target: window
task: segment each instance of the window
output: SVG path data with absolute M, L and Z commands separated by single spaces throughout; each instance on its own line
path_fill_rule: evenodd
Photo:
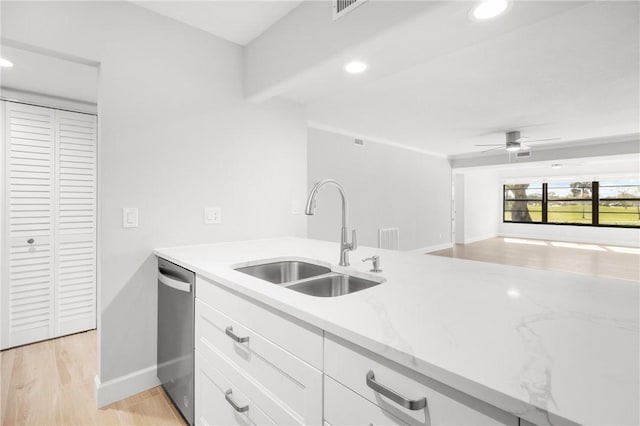
M 603 181 L 572 181 L 545 183 L 524 183 L 503 185 L 503 221 L 518 223 L 541 223 L 597 226 L 640 227 L 640 179 L 618 179 Z
M 632 226 L 640 227 L 640 181 L 626 180 L 612 180 L 600 182 L 599 213 L 599 225 L 605 225 Z
M 542 222 L 542 200 L 543 188 L 542 184 L 513 184 L 504 186 L 504 213 L 503 217 L 504 221 L 521 222 Z
M 547 187 L 547 223 L 592 224 L 592 182 L 562 182 L 560 183 L 549 183 Z

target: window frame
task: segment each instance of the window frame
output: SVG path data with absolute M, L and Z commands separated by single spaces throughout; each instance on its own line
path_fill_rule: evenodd
M 508 189 L 506 183 L 502 185 L 502 196 L 503 200 L 502 207 L 502 219 L 503 223 L 507 223 L 541 225 L 578 226 L 612 228 L 622 228 L 639 229 L 640 225 L 599 224 L 600 208 L 600 202 L 605 201 L 640 201 L 638 198 L 600 198 L 600 181 L 591 181 L 591 195 L 590 199 L 578 198 L 551 200 L 552 201 L 591 201 L 591 223 L 552 222 L 548 222 L 548 208 L 549 204 L 548 191 L 548 185 L 546 182 L 542 183 L 542 199 L 509 199 L 506 197 Z M 506 220 L 507 208 L 507 201 L 541 201 L 541 221 L 533 221 L 529 222 Z

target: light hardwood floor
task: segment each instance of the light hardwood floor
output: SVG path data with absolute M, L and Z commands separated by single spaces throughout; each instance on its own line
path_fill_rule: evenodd
M 0 352 L 0 409 L 1 416 L 0 421 L 2 425 L 41 425 L 45 426 L 62 425 L 182 425 L 186 424 L 160 386 L 154 388 L 113 404 L 102 409 L 96 409 L 94 377 L 97 369 L 97 336 L 95 331 L 90 331 L 7 350 Z
M 558 241 L 498 237 L 467 244 L 456 244 L 451 248 L 429 253 L 431 255 L 443 256 L 541 269 L 567 272 L 630 280 L 640 281 L 640 249 L 607 245 L 573 243 Z

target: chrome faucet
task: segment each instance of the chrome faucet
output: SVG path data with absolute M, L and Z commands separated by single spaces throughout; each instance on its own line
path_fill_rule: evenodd
M 352 242 L 348 241 L 347 214 L 347 202 L 345 192 L 342 186 L 336 181 L 332 179 L 324 179 L 316 184 L 311 191 L 308 197 L 305 210 L 305 215 L 314 215 L 316 206 L 316 198 L 319 191 L 325 184 L 331 184 L 335 186 L 340 193 L 342 202 L 342 220 L 341 231 L 340 254 L 340 266 L 349 266 L 349 251 L 357 250 L 357 241 L 355 228 L 352 232 Z

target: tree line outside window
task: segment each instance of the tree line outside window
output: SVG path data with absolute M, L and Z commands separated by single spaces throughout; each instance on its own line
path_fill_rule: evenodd
M 540 223 L 597 226 L 640 227 L 640 180 L 626 179 L 603 181 L 585 181 L 509 184 L 503 186 L 503 221 L 518 223 Z

